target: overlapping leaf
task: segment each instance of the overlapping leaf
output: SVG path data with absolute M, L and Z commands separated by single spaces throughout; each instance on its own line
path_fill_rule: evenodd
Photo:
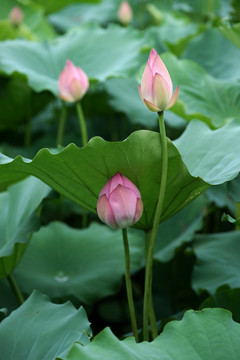
M 204 360 L 208 359 L 215 360 L 223 359 L 234 360 L 238 360 L 240 355 L 239 341 L 240 331 L 240 325 L 232 320 L 230 312 L 220 309 L 205 309 L 198 312 L 191 311 L 187 311 L 181 321 L 173 321 L 167 324 L 162 334 L 151 343 L 145 342 L 136 344 L 132 336 L 122 341 L 118 340 L 113 334 L 109 328 L 107 328 L 94 338 L 92 342 L 87 346 L 82 346 L 75 343 L 64 360 L 86 360 L 109 359 L 123 360 L 137 359 L 186 360 Z
M 62 356 L 70 347 L 75 340 L 83 344 L 89 343 L 88 333 L 90 337 L 91 331 L 85 311 L 81 306 L 77 311 L 70 302 L 64 304 L 58 305 L 51 303 L 47 296 L 35 291 L 25 303 L 8 317 L 1 322 L 0 327 L 0 338 L 1 358 L 6 359 L 31 360 L 35 359 L 50 360 L 54 359 L 58 356 Z

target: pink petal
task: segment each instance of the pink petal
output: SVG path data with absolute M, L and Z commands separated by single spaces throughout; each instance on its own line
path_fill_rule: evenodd
M 134 217 L 134 220 L 133 220 L 135 224 L 141 217 L 143 212 L 143 203 L 141 199 L 142 198 L 138 198 L 137 201 L 136 209 Z
M 111 194 L 109 200 L 110 205 L 112 209 L 114 216 L 116 222 L 120 228 L 125 228 L 132 225 L 134 222 L 133 220 L 135 215 L 137 202 L 137 198 L 133 191 L 130 189 L 126 188 L 121 185 L 119 185 Z
M 141 195 L 139 190 L 128 178 L 123 175 L 122 176 L 123 186 L 128 188 L 132 190 L 135 194 L 137 197 L 141 198 Z
M 143 99 L 144 104 L 147 106 L 150 111 L 155 112 L 159 112 L 160 110 L 157 106 L 150 102 L 145 99 Z
M 167 83 L 163 77 L 159 74 L 156 74 L 154 78 L 154 82 L 153 86 L 154 92 L 154 104 L 161 110 L 159 111 L 165 110 L 171 98 L 172 94 Z
M 168 71 L 164 63 L 158 54 L 157 55 L 154 60 L 152 66 L 152 72 L 154 76 L 157 73 L 161 75 L 164 79 L 168 85 L 168 86 L 170 90 L 171 95 L 173 90 L 172 85 L 172 81 Z
M 151 102 L 153 102 L 153 75 L 150 67 L 148 63 L 147 63 L 145 68 L 143 74 L 141 82 L 141 90 L 142 98 L 143 98 Z
M 179 86 L 178 86 L 175 91 L 171 99 L 166 108 L 166 110 L 170 109 L 173 105 L 174 106 L 178 98 L 179 94 L 179 90 L 180 90 Z
M 110 191 L 111 181 L 110 183 L 111 178 L 104 186 L 100 192 L 99 197 L 103 196 L 101 195 L 106 195 L 106 196 L 108 199 L 110 195 Z
M 158 54 L 155 49 L 152 49 L 149 55 L 148 62 L 149 65 L 152 70 L 153 64 L 155 62 L 156 58 L 158 55 Z
M 118 185 L 123 185 L 122 175 L 118 172 L 110 179 L 110 195 L 114 190 L 114 189 L 118 187 Z
M 70 88 L 70 92 L 75 101 L 79 100 L 83 97 L 84 93 L 83 89 L 81 85 L 81 84 L 77 78 L 74 78 L 71 83 Z
M 106 224 L 115 229 L 119 228 L 115 220 L 114 215 L 108 200 L 107 201 L 107 197 L 104 195 L 100 197 L 99 198 L 97 202 L 97 213 L 100 219 Z
M 111 193 L 119 184 L 121 185 L 123 184 L 122 180 L 122 176 L 118 171 L 116 174 L 112 176 L 104 186 L 101 191 L 99 195 L 99 197 L 105 194 L 109 200 L 109 197 Z
M 77 77 L 79 80 L 83 89 L 84 93 L 88 90 L 89 86 L 89 82 L 88 78 L 86 74 L 82 69 L 78 68 L 76 68 Z

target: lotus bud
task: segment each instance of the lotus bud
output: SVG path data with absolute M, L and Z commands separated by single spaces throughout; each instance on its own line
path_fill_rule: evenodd
M 23 14 L 22 10 L 18 7 L 17 6 L 13 8 L 12 9 L 9 14 L 9 19 L 12 24 L 16 26 L 19 26 L 23 19 Z
M 132 20 L 133 16 L 132 10 L 128 2 L 126 1 L 122 1 L 122 3 L 120 5 L 118 12 L 118 18 L 120 22 L 124 25 L 128 25 Z
M 172 81 L 167 69 L 160 57 L 154 49 L 152 49 L 149 56 L 148 61 L 145 68 L 143 73 L 141 82 L 141 86 L 138 86 L 140 96 L 142 100 L 148 108 L 150 110 L 154 112 L 159 112 L 170 109 L 176 102 L 178 98 L 179 92 L 179 85 L 172 96 L 173 88 Z
M 100 193 L 97 203 L 97 213 L 100 219 L 106 224 L 115 229 L 120 228 L 125 228 L 134 224 L 141 218 L 143 211 L 143 205 L 140 192 L 136 186 L 127 178 L 123 175 L 118 172 L 105 184 Z
M 89 87 L 89 81 L 87 76 L 84 71 L 80 68 L 75 66 L 70 60 L 67 60 L 64 70 L 61 73 L 59 77 L 58 84 L 60 92 L 59 95 L 62 99 L 68 102 L 74 102 L 80 100 L 84 95 L 87 91 Z

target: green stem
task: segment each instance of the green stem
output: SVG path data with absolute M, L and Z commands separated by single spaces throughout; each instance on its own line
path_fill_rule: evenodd
M 84 116 L 82 109 L 82 107 L 80 102 L 77 102 L 76 105 L 79 121 L 81 133 L 82 139 L 82 146 L 85 146 L 87 144 L 88 140 L 88 138 L 86 124 Z
M 9 276 L 7 278 L 17 298 L 21 306 L 24 302 L 24 299 L 18 286 L 14 279 L 11 275 L 7 275 Z
M 153 222 L 152 234 L 151 235 L 148 254 L 146 265 L 145 280 L 144 302 L 143 317 L 143 338 L 146 342 L 149 340 L 148 328 L 148 319 L 150 311 L 150 304 L 152 289 L 152 276 L 153 260 L 154 248 L 159 224 L 163 208 L 163 204 L 165 196 L 166 186 L 167 181 L 168 161 L 167 144 L 167 140 L 164 121 L 163 112 L 158 112 L 160 131 L 162 153 L 161 176 L 160 187 L 158 201 Z
M 235 214 L 236 219 L 240 218 L 240 202 L 236 202 L 235 207 L 236 205 L 236 216 Z M 240 230 L 240 226 L 239 225 L 235 225 L 235 229 L 238 230 Z
M 25 144 L 24 142 L 25 148 L 29 148 L 31 146 L 32 136 L 32 124 L 31 107 L 31 94 L 30 92 L 29 98 L 29 102 L 27 106 L 27 120 L 25 130 Z
M 152 292 L 150 292 L 149 303 L 149 319 L 151 327 L 152 333 L 152 338 L 154 339 L 156 338 L 158 334 L 156 322 L 156 317 L 155 315 L 153 301 L 152 296 Z M 149 230 L 146 234 L 145 240 L 146 246 L 145 250 L 146 252 L 146 263 L 147 261 L 150 243 L 151 233 Z M 152 287 L 152 284 L 151 285 Z
M 82 109 L 81 103 L 77 101 L 76 105 L 78 116 L 80 128 L 82 139 L 82 146 L 84 146 L 88 143 L 88 139 L 87 130 L 85 119 Z M 86 228 L 87 224 L 87 212 L 84 210 L 83 209 L 82 216 L 82 228 Z
M 64 131 L 66 120 L 66 107 L 64 103 L 63 102 L 60 117 L 58 130 L 57 137 L 57 146 L 61 146 L 63 141 L 63 137 Z
M 133 300 L 132 287 L 131 281 L 130 266 L 130 256 L 128 238 L 127 233 L 127 229 L 122 229 L 122 233 L 124 246 L 125 260 L 125 277 L 127 293 L 128 302 L 130 315 L 131 321 L 132 329 L 136 342 L 138 342 L 137 322 L 136 321 L 135 309 Z

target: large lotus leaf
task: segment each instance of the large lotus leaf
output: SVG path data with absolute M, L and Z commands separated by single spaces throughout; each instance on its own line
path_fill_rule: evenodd
M 224 80 L 216 79 L 209 75 L 196 63 L 191 60 L 179 60 L 171 54 L 163 54 L 162 57 L 174 82 L 175 86 L 180 85 L 180 90 L 179 101 L 172 110 L 182 117 L 188 120 L 195 119 L 199 119 L 207 123 L 212 127 L 219 127 L 223 125 L 233 118 L 240 119 L 240 107 L 239 103 L 240 91 L 239 81 L 232 82 L 228 80 Z
M 240 49 L 238 48 L 227 39 L 216 29 L 212 28 L 204 32 L 199 36 L 190 42 L 187 47 L 183 55 L 184 58 L 188 58 L 194 60 L 199 64 L 209 73 L 216 78 L 228 80 L 240 79 L 240 69 L 239 65 Z
M 194 249 L 197 259 L 194 269 L 192 282 L 193 288 L 197 291 L 204 289 L 213 294 L 219 286 L 228 285 L 232 288 L 236 287 L 240 287 L 240 279 L 239 275 L 240 269 L 240 243 L 239 239 L 240 233 L 238 230 L 233 232 L 229 232 L 201 235 L 197 235 L 194 241 Z
M 177 249 L 183 244 L 192 241 L 194 236 L 195 232 L 200 230 L 202 226 L 203 208 L 207 202 L 205 197 L 198 197 L 194 201 L 172 217 L 161 223 L 158 229 L 157 239 L 155 248 L 154 259 L 158 260 L 162 262 L 167 262 L 171 260 L 174 256 Z
M 38 229 L 40 225 L 39 218 L 35 212 L 34 212 L 49 191 L 49 187 L 41 181 L 32 177 L 30 177 L 21 182 L 11 186 L 6 192 L 0 193 L 0 211 L 1 215 L 0 230 L 0 279 L 10 274 L 21 258 L 31 234 Z
M 140 32 L 132 28 L 122 28 L 116 25 L 113 25 L 105 29 L 93 25 L 81 28 L 70 33 L 51 42 L 34 43 L 24 40 L 13 40 L 0 43 L 0 70 L 7 74 L 11 74 L 16 71 L 22 74 L 26 75 L 30 86 L 37 92 L 48 90 L 57 95 L 58 93 L 58 78 L 65 65 L 67 59 L 72 60 L 75 65 L 80 67 L 87 73 L 88 77 L 102 81 L 111 76 L 127 76 L 133 72 L 139 66 L 140 56 L 140 49 L 146 44 L 146 37 Z
M 92 223 L 89 228 L 81 230 L 72 228 L 60 222 L 53 222 L 49 225 L 41 228 L 39 232 L 34 235 L 21 261 L 14 274 L 14 276 L 22 291 L 29 293 L 36 288 L 52 297 L 59 298 L 63 298 L 72 294 L 83 302 L 88 304 L 118 291 L 121 284 L 124 273 L 124 256 L 122 235 L 121 230 L 115 231 L 106 226 L 95 223 Z M 141 266 L 144 259 L 144 242 L 142 236 L 142 232 L 136 230 L 133 232 L 129 232 L 129 239 L 131 258 L 131 270 L 136 272 Z
M 240 170 L 240 159 L 237 155 L 240 151 L 240 144 L 239 140 L 240 134 L 240 124 L 239 120 L 231 120 L 228 124 L 221 128 L 216 130 L 209 129 L 207 125 L 199 121 L 192 121 L 188 126 L 182 136 L 174 142 L 180 152 L 185 163 L 190 172 L 194 176 L 199 176 L 212 185 L 220 184 L 233 179 L 237 176 Z
M 181 321 L 172 321 L 165 326 L 163 333 L 152 342 L 144 342 L 136 344 L 133 337 L 126 338 L 122 341 L 118 340 L 113 334 L 109 328 L 107 328 L 94 338 L 90 344 L 86 346 L 82 346 L 76 343 L 69 352 L 65 360 L 92 360 L 103 359 L 108 360 L 112 359 L 121 360 L 143 359 L 180 360 L 204 360 L 208 359 L 215 360 L 223 359 L 234 360 L 238 360 L 240 356 L 239 338 L 240 334 L 240 325 L 232 320 L 230 312 L 222 309 L 206 309 L 196 312 L 191 310 L 187 311 Z
M 133 133 L 125 140 L 121 142 L 107 142 L 98 137 L 92 138 L 85 148 L 79 148 L 72 144 L 58 154 L 53 154 L 47 149 L 41 149 L 32 161 L 23 159 L 19 155 L 14 161 L 2 155 L 0 169 L 1 188 L 30 174 L 39 178 L 64 195 L 92 212 L 96 212 L 96 204 L 100 191 L 109 178 L 118 171 L 133 181 L 140 190 L 144 205 L 144 213 L 136 226 L 143 229 L 151 228 L 160 185 L 160 179 L 161 149 L 159 133 L 145 130 L 141 130 Z M 177 150 L 169 139 L 168 146 L 169 165 L 167 183 L 167 190 L 165 198 L 162 220 L 171 216 L 189 203 L 209 186 L 201 179 L 190 175 Z
M 66 31 L 75 26 L 78 26 L 83 23 L 90 22 L 104 24 L 112 20 L 117 20 L 117 14 L 120 1 L 104 0 L 97 4 L 93 3 L 72 4 L 62 9 L 57 12 L 50 15 L 48 19 L 55 26 L 62 31 Z
M 87 334 L 91 335 L 91 331 L 85 310 L 81 306 L 77 311 L 70 302 L 61 305 L 51 303 L 46 295 L 43 295 L 36 291 L 31 295 L 21 307 L 11 313 L 10 316 L 3 320 L 0 325 L 0 341 L 1 355 L 2 359 L 35 360 L 39 359 L 44 360 L 53 360 L 58 356 L 62 356 L 70 347 L 75 340 L 83 344 L 90 342 Z

